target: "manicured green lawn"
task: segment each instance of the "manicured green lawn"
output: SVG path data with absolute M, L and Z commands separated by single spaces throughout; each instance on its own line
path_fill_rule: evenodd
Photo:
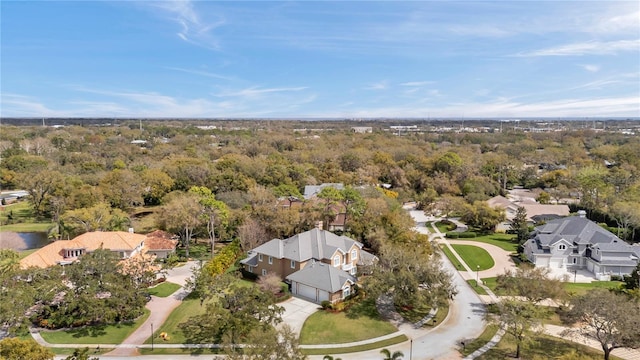
M 56 224 L 48 222 L 46 223 L 19 223 L 7 225 L 0 226 L 0 231 L 23 232 L 47 232 Z
M 348 343 L 377 337 L 389 334 L 398 331 L 393 325 L 385 321 L 365 316 L 361 316 L 354 318 L 350 318 L 343 312 L 337 313 L 333 313 L 325 311 L 318 311 L 310 316 L 305 322 L 301 331 L 300 340 L 300 344 L 329 344 Z
M 162 342 L 173 344 L 181 344 L 186 342 L 186 336 L 179 327 L 179 325 L 187 321 L 193 316 L 200 315 L 205 313 L 208 301 L 201 306 L 200 304 L 200 300 L 188 297 L 175 309 L 174 309 L 165 322 L 160 328 L 154 330 L 154 334 L 160 334 L 161 332 L 165 332 L 169 335 L 169 339 Z M 247 286 L 255 286 L 255 283 L 244 280 L 238 280 L 240 285 Z M 151 338 L 148 338 L 145 342 L 145 344 L 151 344 Z M 156 341 L 161 342 L 156 336 Z
M 169 339 L 162 342 L 174 344 L 181 344 L 186 342 L 186 336 L 179 327 L 180 324 L 187 321 L 192 316 L 203 314 L 205 313 L 207 303 L 200 305 L 200 299 L 195 299 L 187 298 L 175 309 L 172 312 L 162 326 L 154 330 L 154 334 L 160 334 L 161 332 L 165 332 L 169 335 Z M 151 337 L 145 341 L 146 345 L 151 343 Z M 157 342 L 161 342 L 158 338 Z
M 149 310 L 145 309 L 144 315 L 131 324 L 122 324 L 103 326 L 94 326 L 77 329 L 68 330 L 46 331 L 41 331 L 42 337 L 48 342 L 54 344 L 119 344 L 124 340 L 147 319 L 150 314 Z
M 164 282 L 152 288 L 149 288 L 149 294 L 154 296 L 161 297 L 166 297 L 172 294 L 176 291 L 181 288 L 181 286 L 177 284 L 169 282 Z
M 340 354 L 356 352 L 360 352 L 369 350 L 386 348 L 386 347 L 404 342 L 409 339 L 404 335 L 400 335 L 389 339 L 383 340 L 369 344 L 348 347 L 316 349 L 312 348 L 308 349 L 301 349 L 301 352 L 306 355 L 319 355 Z
M 478 295 L 488 295 L 486 291 L 482 287 L 478 286 L 476 281 L 475 279 L 473 280 L 467 280 L 467 282 L 474 290 Z
M 577 283 L 565 282 L 564 285 L 566 291 L 581 295 L 592 289 L 602 288 L 606 289 L 617 288 L 622 284 L 622 282 L 616 281 L 595 281 L 590 283 Z M 497 282 L 495 277 L 490 278 L 485 278 L 481 279 L 487 287 L 489 287 L 495 294 L 500 296 L 505 295 L 509 295 L 504 291 L 496 290 Z
M 576 283 L 568 282 L 564 283 L 566 291 L 576 293 L 574 294 L 580 295 L 584 294 L 591 289 L 602 288 L 606 289 L 619 288 L 623 282 L 617 281 L 595 281 L 590 283 Z
M 464 267 L 453 254 L 449 248 L 445 245 L 442 245 L 441 248 L 443 252 L 451 262 L 458 271 L 465 271 Z
M 475 246 L 470 245 L 466 245 L 452 244 L 453 248 L 473 271 L 480 270 L 487 270 L 493 267 L 495 264 L 494 260 L 488 252 L 482 248 Z
M 446 223 L 444 223 L 440 221 L 439 221 L 435 223 L 435 225 L 439 231 L 444 234 L 448 232 L 456 229 L 457 227 L 455 224 L 451 223 L 452 224 Z
M 514 235 L 508 234 L 496 233 L 494 234 L 481 236 L 474 238 L 461 238 L 455 240 L 470 241 L 474 241 L 481 242 L 494 245 L 499 247 L 507 251 L 512 252 L 517 252 L 518 243 L 513 241 Z
M 459 350 L 462 355 L 466 356 L 472 353 L 487 344 L 497 332 L 499 328 L 497 324 L 489 324 L 485 329 L 483 333 L 477 338 L 472 340 L 467 340 L 464 347 L 461 347 Z
M 591 360 L 601 360 L 604 356 L 596 350 L 583 345 L 550 336 L 541 335 L 539 336 L 534 336 L 534 340 L 521 350 L 520 359 L 526 360 L 531 359 L 556 359 L 573 354 L 572 359 Z M 511 358 L 515 355 L 516 346 L 511 337 L 506 334 L 497 345 L 497 346 L 475 359 L 484 360 L 504 359 Z M 609 359 L 620 359 L 612 355 Z

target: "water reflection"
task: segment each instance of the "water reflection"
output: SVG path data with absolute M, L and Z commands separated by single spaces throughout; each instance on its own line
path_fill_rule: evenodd
M 18 251 L 40 248 L 48 244 L 49 242 L 46 232 L 27 232 L 23 233 L 13 232 L 0 232 L 0 249 L 12 249 Z

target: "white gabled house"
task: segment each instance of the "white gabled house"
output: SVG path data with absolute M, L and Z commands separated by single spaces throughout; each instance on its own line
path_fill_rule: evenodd
M 524 254 L 535 266 L 553 268 L 561 268 L 569 271 L 585 269 L 592 273 L 598 280 L 609 280 L 612 275 L 629 275 L 634 271 L 640 260 L 640 246 L 628 244 L 615 235 L 586 218 L 584 211 L 580 211 L 578 216 L 569 217 L 553 220 L 543 225 L 536 227 L 532 237 L 524 245 Z

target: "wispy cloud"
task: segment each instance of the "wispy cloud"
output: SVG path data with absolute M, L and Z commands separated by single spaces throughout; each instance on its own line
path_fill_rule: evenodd
M 427 85 L 435 83 L 432 81 L 414 81 L 410 82 L 400 83 L 400 86 L 414 87 L 418 87 Z
M 223 93 L 214 94 L 214 96 L 223 97 L 253 97 L 258 96 L 263 94 L 285 92 L 295 92 L 302 91 L 307 89 L 307 87 L 291 87 L 269 88 L 251 87 L 239 91 L 221 92 Z
M 584 69 L 589 72 L 597 72 L 600 70 L 600 66 L 599 65 L 589 64 L 581 64 L 580 66 Z
M 214 20 L 203 20 L 201 15 L 196 11 L 194 2 L 189 0 L 169 0 L 171 1 L 149 2 L 150 5 L 165 12 L 171 19 L 180 25 L 180 30 L 175 34 L 181 39 L 189 43 L 214 50 L 220 50 L 220 45 L 219 41 L 211 32 L 215 29 L 225 24 L 224 18 L 220 17 Z
M 55 116 L 59 116 L 63 113 L 49 108 L 32 97 L 18 94 L 2 93 L 0 100 L 1 108 L 1 116 L 45 116 L 50 117 Z
M 364 89 L 369 90 L 384 90 L 388 88 L 388 86 L 389 86 L 387 81 L 379 81 L 381 82 L 374 83 L 366 86 Z
M 610 55 L 625 51 L 636 51 L 640 50 L 640 39 L 635 40 L 623 40 L 604 42 L 596 41 L 568 44 L 549 48 L 536 50 L 529 52 L 524 52 L 516 54 L 513 56 L 522 57 L 557 56 L 568 56 L 597 55 Z
M 232 77 L 227 76 L 209 72 L 198 70 L 187 69 L 176 67 L 165 67 L 166 69 L 171 70 L 187 73 L 197 75 L 224 80 L 230 80 L 228 81 L 237 80 Z

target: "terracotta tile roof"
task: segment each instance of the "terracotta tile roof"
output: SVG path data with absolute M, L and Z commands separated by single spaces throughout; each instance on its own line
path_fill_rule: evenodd
M 177 245 L 178 241 L 167 238 L 157 237 L 148 237 L 145 241 L 145 248 L 148 250 L 175 250 Z
M 63 261 L 72 261 L 76 258 L 63 258 L 63 249 L 83 249 L 88 252 L 93 251 L 101 247 L 114 251 L 132 251 L 146 240 L 146 235 L 137 234 L 119 231 L 117 232 L 91 232 L 83 234 L 71 240 L 58 240 L 38 250 L 21 260 L 20 264 L 22 268 L 33 267 L 40 267 L 42 268 L 56 265 Z

